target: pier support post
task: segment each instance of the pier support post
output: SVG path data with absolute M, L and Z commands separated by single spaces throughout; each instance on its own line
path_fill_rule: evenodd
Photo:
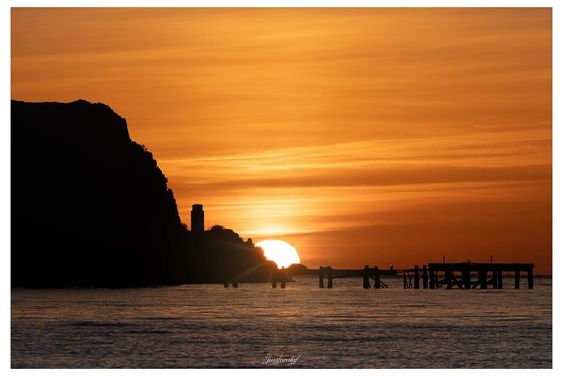
M 529 269 L 528 270 L 528 287 L 529 289 L 533 289 L 534 288 L 533 273 L 533 269 L 531 268 Z
M 329 265 L 329 267 L 327 267 L 328 272 L 327 275 L 328 281 L 327 288 L 333 288 L 333 282 L 332 269 Z
M 487 270 L 479 270 L 479 276 L 480 288 L 483 289 L 487 289 Z
M 434 270 L 430 269 L 429 268 L 430 285 L 430 289 L 435 289 L 436 287 L 436 273 Z
M 415 265 L 414 270 L 414 287 L 415 289 L 419 289 L 420 280 L 419 269 L 418 265 Z
M 403 275 L 404 289 L 407 289 L 407 272 L 405 271 L 403 271 Z
M 370 272 L 368 264 L 367 266 L 366 264 L 364 268 L 363 281 L 363 288 L 367 289 L 370 288 Z
M 450 270 L 446 270 L 445 272 L 445 276 L 447 285 L 447 289 L 451 289 L 453 284 L 452 277 L 452 271 Z
M 497 287 L 500 289 L 504 288 L 503 287 L 503 279 L 502 270 L 499 270 L 497 274 L 497 281 L 498 279 Z
M 519 289 L 520 287 L 520 270 L 516 270 L 515 273 L 515 279 L 514 281 L 515 289 Z
M 238 288 L 238 282 L 234 281 L 236 282 L 232 282 L 232 287 L 234 288 Z
M 319 288 L 324 288 L 324 268 L 325 267 L 321 266 L 319 268 Z
M 378 289 L 381 288 L 380 277 L 380 272 L 378 268 L 378 266 L 374 266 L 374 288 Z
M 229 283 L 228 282 L 224 282 L 224 287 L 227 288 L 229 287 Z
M 428 288 L 428 272 L 427 265 L 423 265 L 423 271 L 422 275 L 423 279 L 423 288 L 426 289 Z
M 465 289 L 470 289 L 470 273 L 469 269 L 465 269 L 462 271 L 462 275 L 463 285 Z
M 286 286 L 286 274 L 285 267 L 282 267 L 281 272 L 281 288 L 285 288 Z
M 492 275 L 492 280 L 493 288 L 496 289 L 498 288 L 498 272 L 497 270 L 493 270 Z

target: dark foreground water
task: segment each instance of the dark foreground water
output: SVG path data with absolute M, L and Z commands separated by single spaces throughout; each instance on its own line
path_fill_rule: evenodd
M 12 368 L 139 367 L 234 367 L 443 368 L 459 367 L 480 368 L 550 368 L 552 364 L 551 280 L 538 278 L 534 290 L 512 288 L 512 278 L 505 278 L 505 290 L 403 290 L 401 279 L 384 279 L 393 288 L 378 290 L 361 288 L 361 279 L 335 280 L 335 289 L 319 289 L 315 278 L 301 277 L 285 289 L 273 289 L 266 284 L 240 284 L 238 289 L 209 285 L 114 290 L 100 289 L 34 290 L 12 289 Z

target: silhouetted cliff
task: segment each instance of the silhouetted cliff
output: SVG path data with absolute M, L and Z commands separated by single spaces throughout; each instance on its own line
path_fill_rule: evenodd
M 212 281 L 216 269 L 226 262 L 233 273 L 254 267 L 264 269 L 265 259 L 250 243 L 244 252 L 232 252 L 244 244 L 240 238 L 221 243 L 222 236 L 206 242 L 220 242 L 223 248 L 204 254 L 204 248 L 195 249 L 193 237 L 181 222 L 172 190 L 168 188 L 166 179 L 150 152 L 129 138 L 126 121 L 107 106 L 79 100 L 71 103 L 26 103 L 12 100 L 12 286 L 132 286 Z M 264 270 L 255 279 L 262 280 L 268 278 Z M 227 259 L 215 258 L 226 253 Z

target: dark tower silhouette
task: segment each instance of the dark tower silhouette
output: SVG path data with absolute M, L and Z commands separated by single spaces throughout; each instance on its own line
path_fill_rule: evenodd
M 191 219 L 191 228 L 192 232 L 199 233 L 205 232 L 204 231 L 204 216 L 203 205 L 201 204 L 194 204 L 193 206 L 192 204 Z

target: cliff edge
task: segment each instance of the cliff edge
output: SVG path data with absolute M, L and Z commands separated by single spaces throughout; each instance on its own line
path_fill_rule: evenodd
M 72 286 L 115 287 L 196 282 L 210 282 L 219 264 L 230 261 L 211 259 L 203 254 L 205 247 L 195 248 L 190 233 L 180 220 L 173 192 L 167 185 L 167 180 L 150 152 L 143 146 L 130 139 L 126 121 L 106 105 L 79 100 L 71 103 L 31 103 L 11 101 L 12 157 L 11 186 L 12 204 L 12 287 L 55 287 Z M 242 253 L 232 253 L 240 270 L 232 270 L 231 275 L 264 262 L 263 256 L 253 245 L 246 250 L 252 257 L 241 257 Z M 266 269 L 258 267 L 261 272 L 252 276 L 254 280 L 266 280 Z M 224 248 L 240 248 L 240 244 L 225 244 Z

